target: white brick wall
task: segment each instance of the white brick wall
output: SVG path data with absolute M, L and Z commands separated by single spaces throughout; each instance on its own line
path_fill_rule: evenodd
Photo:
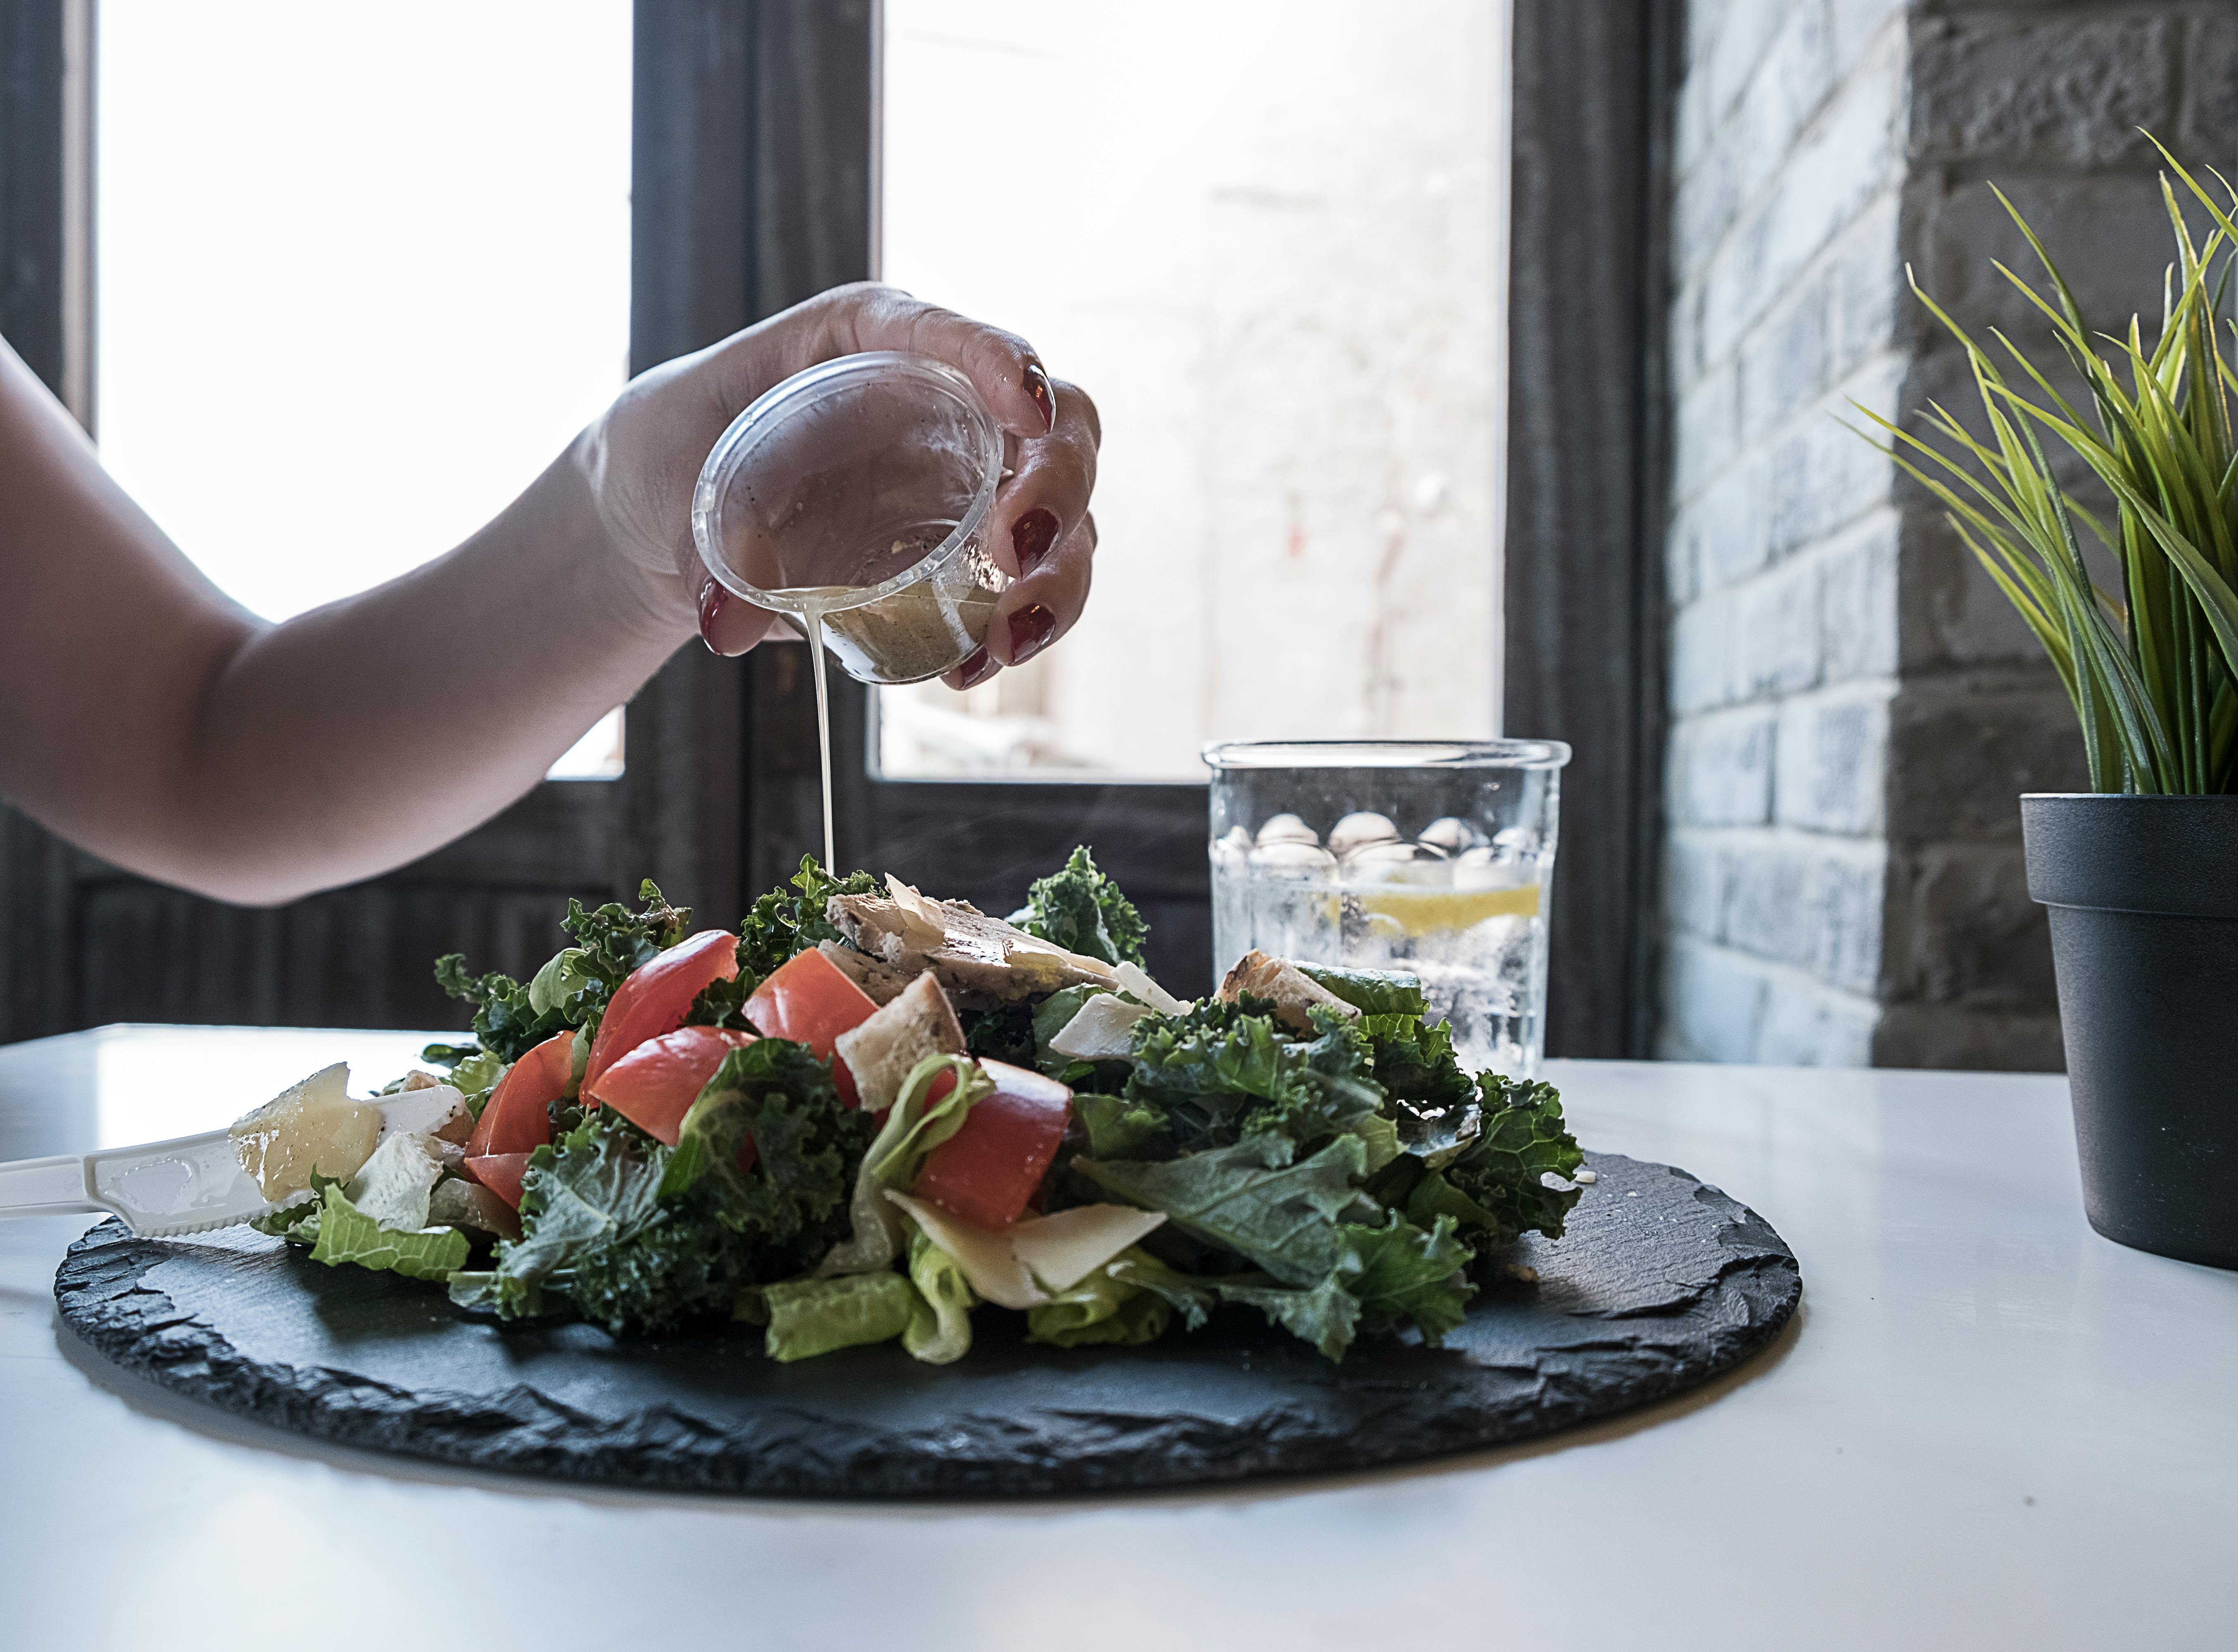
M 2042 342 L 2043 327 L 1990 265 L 2028 255 L 1986 184 L 1994 176 L 2053 243 L 2089 314 L 2110 326 L 2156 302 L 2167 238 L 2140 124 L 2227 171 L 2238 158 L 2238 8 L 2223 0 L 1989 7 L 1897 0 L 1692 0 L 1675 137 L 1670 357 L 1674 415 L 1664 905 L 1667 930 L 1660 1049 L 1668 1055 L 1735 1061 L 2045 1066 L 2060 1059 L 2047 947 L 2020 868 L 2016 794 L 2081 784 L 2071 713 L 2030 638 L 1920 490 L 1844 426 L 1853 401 L 1891 418 L 1934 397 L 1964 407 L 1963 365 L 1903 286 L 1905 264 L 1966 323 Z

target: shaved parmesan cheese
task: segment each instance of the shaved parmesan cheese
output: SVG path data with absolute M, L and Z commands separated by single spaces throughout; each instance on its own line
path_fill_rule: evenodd
M 965 1224 L 938 1207 L 889 1189 L 884 1197 L 916 1220 L 930 1238 L 955 1261 L 973 1289 L 981 1297 L 1005 1307 L 1021 1310 L 1043 1305 L 1049 1297 L 1038 1288 L 1014 1250 L 1010 1233 L 993 1233 Z
M 1053 1293 L 1068 1290 L 1163 1223 L 1165 1215 L 1115 1204 L 1088 1205 L 1023 1220 L 1000 1234 L 977 1228 L 924 1201 L 889 1190 L 885 1197 L 915 1219 L 935 1244 L 953 1258 L 977 1294 L 1003 1307 L 1023 1310 L 1044 1304 Z
M 344 1191 L 358 1211 L 384 1228 L 415 1233 L 427 1226 L 430 1195 L 443 1170 L 439 1150 L 433 1138 L 426 1134 L 392 1132 L 385 1137 Z
M 373 1153 L 384 1125 L 380 1108 L 354 1101 L 347 1095 L 348 1064 L 335 1064 L 307 1078 L 237 1121 L 229 1130 L 243 1171 L 258 1182 L 267 1198 L 276 1202 L 308 1188 L 314 1170 L 333 1178 L 354 1175 Z
M 913 886 L 903 883 L 891 872 L 886 877 L 888 893 L 901 915 L 904 940 L 910 945 L 928 949 L 940 946 L 947 937 L 947 921 L 940 907 Z
M 1185 1012 L 1191 1005 L 1175 998 L 1163 988 L 1141 967 L 1131 963 L 1121 963 L 1113 972 L 1114 984 L 1160 1014 L 1175 1015 Z
M 1101 1204 L 1069 1209 L 1016 1224 L 1008 1233 L 1014 1253 L 1041 1285 L 1052 1293 L 1067 1290 L 1165 1222 L 1166 1215 L 1124 1205 Z
M 464 1118 L 470 1131 L 472 1124 L 462 1094 L 451 1085 L 437 1084 L 410 1088 L 375 1098 L 373 1105 L 380 1109 L 387 1134 L 411 1133 L 436 1135 L 464 1140 L 464 1133 L 455 1131 L 459 1120 Z
M 1122 1059 L 1131 1053 L 1134 1025 L 1154 1012 L 1148 1005 L 1130 1003 L 1115 994 L 1098 992 L 1089 998 L 1049 1042 L 1049 1050 L 1076 1060 Z

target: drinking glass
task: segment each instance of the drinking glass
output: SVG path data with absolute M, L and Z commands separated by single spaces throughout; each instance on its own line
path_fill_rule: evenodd
M 1421 979 L 1432 1016 L 1447 1020 L 1465 1066 L 1533 1077 L 1543 1055 L 1548 920 L 1559 820 L 1559 772 L 1572 753 L 1561 741 L 1500 740 L 1468 742 L 1333 741 L 1211 744 L 1203 752 L 1210 769 L 1210 850 L 1215 963 L 1220 975 L 1250 950 L 1299 960 L 1410 973 Z

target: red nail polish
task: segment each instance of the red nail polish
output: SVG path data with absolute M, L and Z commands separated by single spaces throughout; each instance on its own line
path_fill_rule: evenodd
M 1036 508 L 1022 515 L 1013 525 L 1013 546 L 1019 576 L 1030 574 L 1054 546 L 1060 522 L 1054 512 L 1046 508 Z
M 701 594 L 698 607 L 699 631 L 703 641 L 711 652 L 720 653 L 715 644 L 713 634 L 715 625 L 727 605 L 730 594 L 719 583 L 711 581 Z
M 1052 610 L 1044 606 L 1036 603 L 1015 612 L 1010 618 L 1010 637 L 1013 665 L 1020 664 L 1035 655 L 1049 644 L 1056 631 L 1056 620 Z
M 975 687 L 995 674 L 1001 667 L 983 646 L 965 660 L 958 668 L 962 673 L 958 687 L 960 690 Z
M 1053 431 L 1056 421 L 1056 408 L 1053 386 L 1044 368 L 1036 360 L 1028 358 L 1024 368 L 1024 387 L 1042 414 L 1046 431 Z

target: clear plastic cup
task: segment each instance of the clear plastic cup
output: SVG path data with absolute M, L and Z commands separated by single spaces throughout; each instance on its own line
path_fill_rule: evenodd
M 963 374 L 930 357 L 877 351 L 838 358 L 796 375 L 755 400 L 726 429 L 703 465 L 693 500 L 692 532 L 702 561 L 726 591 L 783 615 L 805 638 L 820 624 L 825 645 L 850 675 L 871 684 L 904 684 L 938 676 L 955 667 L 981 647 L 997 597 L 1010 579 L 988 552 L 988 520 L 1003 465 L 1003 432 Z
M 1311 962 L 1406 972 L 1421 979 L 1432 1013 L 1448 1021 L 1464 1065 L 1530 1077 L 1543 1056 L 1549 908 L 1559 824 L 1559 772 L 1571 753 L 1560 741 L 1497 740 L 1472 742 L 1336 741 L 1208 745 L 1215 963 L 1222 974 L 1250 949 Z

